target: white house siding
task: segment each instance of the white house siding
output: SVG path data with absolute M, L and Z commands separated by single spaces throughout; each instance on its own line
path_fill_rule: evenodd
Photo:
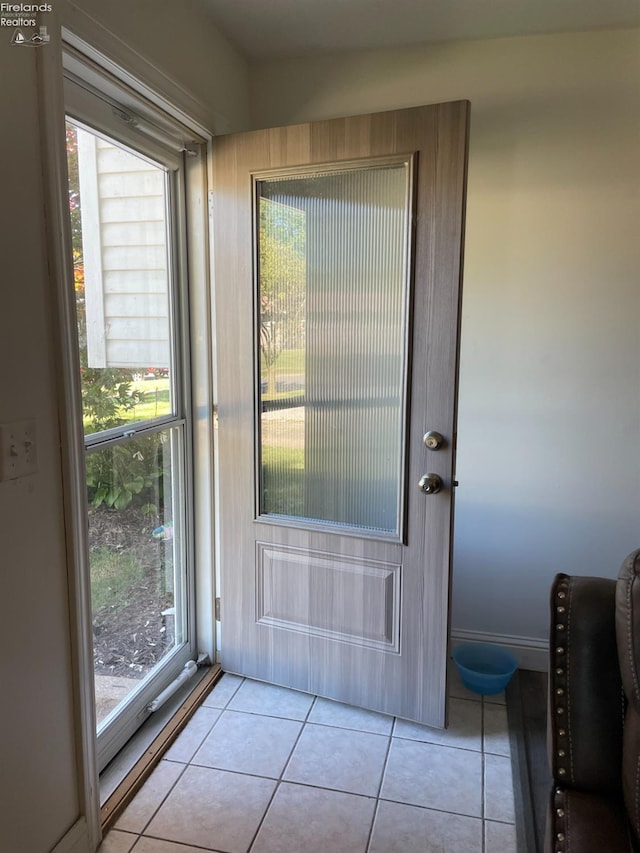
M 169 329 L 168 268 L 166 240 L 166 173 L 163 169 L 88 132 L 78 129 L 78 156 L 85 273 L 88 367 L 116 367 L 133 368 L 170 367 Z

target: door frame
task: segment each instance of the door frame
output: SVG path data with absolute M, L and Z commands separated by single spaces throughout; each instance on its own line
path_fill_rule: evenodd
M 212 570 L 214 559 L 213 524 L 213 420 L 212 315 L 209 282 L 210 275 L 208 194 L 212 133 L 200 120 L 207 109 L 178 87 L 169 86 L 172 102 L 158 92 L 167 90 L 165 77 L 124 43 L 80 11 L 75 24 L 83 36 L 61 26 L 60 13 L 54 8 L 48 17 L 50 43 L 35 54 L 40 120 L 40 142 L 45 194 L 44 204 L 46 237 L 51 281 L 56 383 L 61 436 L 60 454 L 69 598 L 69 629 L 78 784 L 79 818 L 59 844 L 65 849 L 95 849 L 102 838 L 96 736 L 91 605 L 88 566 L 88 534 L 83 520 L 86 508 L 86 484 L 82 475 L 85 446 L 82 425 L 77 412 L 81 410 L 81 394 L 75 342 L 75 301 L 69 282 L 73 280 L 65 139 L 65 103 L 63 87 L 63 53 L 67 44 L 189 128 L 203 143 L 203 156 L 186 160 L 186 211 L 189 224 L 185 242 L 189 258 L 188 285 L 190 340 L 186 345 L 191 363 L 193 474 L 192 507 L 195 531 L 196 647 L 215 660 L 216 652 Z

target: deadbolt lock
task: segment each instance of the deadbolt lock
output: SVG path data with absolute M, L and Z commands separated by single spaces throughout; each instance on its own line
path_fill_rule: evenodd
M 436 474 L 429 473 L 422 476 L 419 481 L 418 486 L 423 493 L 428 494 L 436 494 L 443 488 L 443 480 Z
M 429 431 L 423 436 L 423 441 L 426 447 L 430 450 L 436 450 L 440 448 L 444 442 L 444 438 L 439 432 L 435 431 Z

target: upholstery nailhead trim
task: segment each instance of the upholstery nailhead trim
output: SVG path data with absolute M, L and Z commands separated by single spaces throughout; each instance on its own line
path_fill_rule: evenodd
M 563 853 L 564 848 L 560 845 L 565 841 L 566 831 L 565 802 L 564 790 L 560 787 L 556 787 L 554 793 L 554 804 L 555 814 L 553 822 L 553 827 L 552 831 L 555 836 L 556 843 L 554 846 L 555 853 Z
M 568 616 L 566 602 L 569 592 L 569 578 L 565 576 L 560 576 L 557 583 L 552 611 L 555 617 L 552 621 L 555 642 L 553 646 L 556 658 L 552 663 L 552 703 L 554 707 L 554 718 L 559 719 L 564 718 L 567 707 L 565 697 L 567 690 L 567 672 L 564 657 L 566 653 L 565 639 L 567 630 L 567 620 Z M 558 778 L 566 779 L 568 777 L 569 741 L 567 736 L 568 726 L 555 729 L 554 736 L 555 772 Z

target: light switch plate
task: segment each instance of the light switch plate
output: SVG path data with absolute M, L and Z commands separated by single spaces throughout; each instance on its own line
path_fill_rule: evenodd
M 0 481 L 13 480 L 36 473 L 37 467 L 36 423 L 33 419 L 0 425 Z

